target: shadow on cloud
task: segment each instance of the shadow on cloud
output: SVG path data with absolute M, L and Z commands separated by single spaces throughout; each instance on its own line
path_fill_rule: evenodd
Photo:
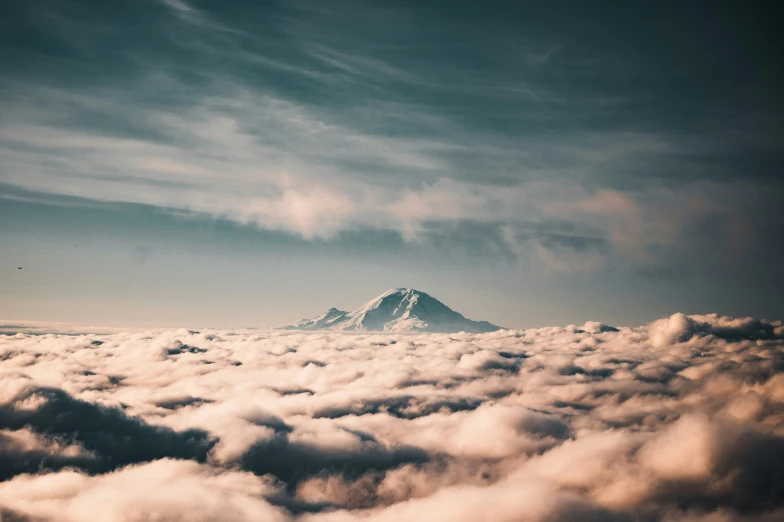
M 3 520 L 95 520 L 98 512 L 123 520 L 258 520 L 305 522 L 428 520 L 572 521 L 765 522 L 781 519 L 784 507 L 784 324 L 753 319 L 675 314 L 638 329 L 597 323 L 482 334 L 425 334 L 393 336 L 387 333 L 178 331 L 72 335 L 17 335 L 0 337 L 0 506 Z M 108 384 L 122 374 L 122 386 Z

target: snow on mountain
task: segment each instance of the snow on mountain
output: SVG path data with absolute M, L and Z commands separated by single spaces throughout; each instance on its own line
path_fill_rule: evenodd
M 322 330 L 329 329 L 342 320 L 348 313 L 334 308 L 330 308 L 327 312 L 314 318 L 303 319 L 292 324 L 280 328 L 284 329 L 307 330 Z
M 425 293 L 413 289 L 395 288 L 387 291 L 352 312 L 346 312 L 332 308 L 322 315 L 281 327 L 282 329 L 297 330 L 379 331 L 400 332 L 427 332 L 450 333 L 459 332 L 480 333 L 496 331 L 502 328 L 485 321 L 473 321 L 454 311 L 436 299 Z

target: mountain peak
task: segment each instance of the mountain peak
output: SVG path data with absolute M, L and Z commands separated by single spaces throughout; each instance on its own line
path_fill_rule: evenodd
M 479 333 L 498 330 L 501 328 L 485 321 L 473 321 L 456 312 L 428 294 L 414 289 L 398 287 L 391 288 L 352 312 L 345 312 L 331 307 L 326 313 L 311 319 L 305 319 L 282 328 L 289 329 L 316 330 L 426 332 L 452 333 L 461 331 Z

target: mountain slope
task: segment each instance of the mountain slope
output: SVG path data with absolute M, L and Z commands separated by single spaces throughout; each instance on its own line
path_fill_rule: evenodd
M 347 314 L 347 312 L 339 310 L 335 308 L 331 308 L 325 313 L 316 317 L 308 319 L 303 319 L 292 324 L 282 327 L 282 329 L 322 330 L 330 328 L 344 319 Z
M 473 321 L 454 311 L 436 299 L 425 293 L 413 289 L 397 288 L 387 291 L 352 312 L 345 312 L 332 308 L 324 314 L 314 318 L 302 320 L 280 328 L 298 330 L 380 331 L 401 332 L 431 332 L 450 333 L 463 331 L 473 333 L 491 332 L 502 328 L 485 321 Z

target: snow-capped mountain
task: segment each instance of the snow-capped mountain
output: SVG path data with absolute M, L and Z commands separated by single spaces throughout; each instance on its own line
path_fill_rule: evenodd
M 425 293 L 412 289 L 396 288 L 391 289 L 351 312 L 347 312 L 332 308 L 322 315 L 308 319 L 303 319 L 293 324 L 280 327 L 281 329 L 302 330 L 378 331 L 403 332 L 428 332 L 451 333 L 460 332 L 479 333 L 496 331 L 502 328 L 485 321 L 473 321 L 454 311 L 436 299 Z

